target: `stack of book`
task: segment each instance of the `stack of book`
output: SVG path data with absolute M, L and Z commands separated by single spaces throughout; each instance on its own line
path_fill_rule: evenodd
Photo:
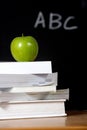
M 51 61 L 37 61 L 33 62 L 0 62 L 0 119 L 8 119 L 23 118 L 48 117 L 59 116 L 63 116 L 67 115 L 65 111 L 65 101 L 69 99 L 69 89 L 67 89 L 57 90 L 58 80 L 58 72 L 52 72 L 52 65 Z

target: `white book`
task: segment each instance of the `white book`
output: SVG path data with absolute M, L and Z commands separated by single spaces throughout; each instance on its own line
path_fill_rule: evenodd
M 49 85 L 51 86 L 36 86 L 32 87 L 34 86 L 24 87 L 20 87 L 6 88 L 0 88 L 0 94 L 3 93 L 7 92 L 12 93 L 26 93 L 33 92 L 31 93 L 36 92 L 56 92 L 57 88 L 57 86 L 53 85 Z
M 11 119 L 26 118 L 37 118 L 50 117 L 65 116 L 67 115 L 65 111 L 65 103 L 66 99 L 61 99 L 57 100 L 58 99 L 54 100 L 35 100 L 27 102 L 22 102 L 18 103 L 20 102 L 2 103 L 0 105 L 0 119 Z
M 6 103 L 13 102 L 27 102 L 25 101 L 29 102 L 27 101 L 40 100 L 54 100 L 59 99 L 57 100 L 61 99 L 65 99 L 69 100 L 69 88 L 65 89 L 61 89 L 54 91 L 42 92 L 44 91 L 40 92 L 25 92 L 27 93 L 23 92 L 18 92 L 20 93 L 16 92 L 18 93 L 14 92 L 1 92 L 0 95 L 0 103 L 3 103 L 6 102 L 4 103 L 8 102 Z
M 47 85 L 49 86 L 45 85 L 47 86 L 35 86 L 23 87 L 19 87 L 5 88 L 0 88 L 0 93 L 4 92 L 15 93 L 22 93 L 35 92 L 47 92 L 56 91 L 57 87 L 56 85 Z
M 0 62 L 0 74 L 39 74 L 44 73 L 44 74 L 48 73 L 52 73 L 52 66 L 51 61 L 34 61 L 30 62 Z
M 33 75 L 35 74 L 31 75 L 33 74 L 9 74 L 11 75 L 7 74 L 0 74 L 0 92 L 9 92 L 13 93 L 26 92 L 45 92 L 52 91 L 56 91 L 58 83 L 58 74 L 56 71 L 55 73 L 47 74 L 39 74 Z
M 48 117 L 50 118 L 37 118 L 39 119 L 35 118 L 31 118 L 27 119 L 29 118 L 25 119 L 26 118 L 18 119 L 14 119 L 10 120 L 12 119 L 9 120 L 5 119 L 0 121 L 0 129 L 3 130 L 8 130 L 6 129 L 11 130 L 36 130 L 34 129 L 39 130 L 46 130 L 44 129 L 49 130 L 53 130 L 51 129 L 56 130 L 57 130 L 58 127 L 60 127 L 59 130 L 63 129 L 66 125 L 67 121 L 67 116 L 63 117 L 61 117 L 55 118 L 57 117 L 52 118 Z M 65 128 L 66 130 L 69 128 Z
M 37 118 L 50 117 L 65 116 L 68 114 L 65 111 L 65 101 L 68 100 L 69 100 L 69 89 L 61 89 L 54 92 L 42 92 L 38 93 L 40 92 L 28 93 L 10 93 L 6 92 L 0 93 L 0 119 L 9 119 L 26 118 Z
M 20 87 L 20 91 L 22 88 L 22 91 L 25 87 L 29 88 L 27 87 L 34 87 L 34 89 L 36 85 L 38 87 L 41 86 L 39 87 L 46 86 L 51 86 L 51 85 L 55 86 L 53 85 L 57 86 L 58 82 L 58 74 L 56 71 L 55 73 L 45 74 L 0 74 L 0 88 L 7 88 Z

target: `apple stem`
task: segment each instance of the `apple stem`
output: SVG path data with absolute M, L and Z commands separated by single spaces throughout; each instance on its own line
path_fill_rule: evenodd
M 22 34 L 22 38 L 24 36 L 23 32 Z

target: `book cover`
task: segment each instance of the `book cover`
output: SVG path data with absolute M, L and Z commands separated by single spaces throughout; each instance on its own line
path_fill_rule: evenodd
M 51 117 L 64 116 L 68 115 L 65 112 L 65 99 L 62 99 L 58 100 L 38 100 L 34 101 L 36 100 L 25 102 L 27 101 L 23 102 L 15 102 L 5 103 L 5 102 L 0 104 L 0 119 L 10 119 L 25 118 L 36 118 Z
M 0 74 L 39 74 L 44 73 L 44 74 L 48 73 L 52 73 L 52 65 L 51 61 L 34 61 L 30 62 L 0 62 Z

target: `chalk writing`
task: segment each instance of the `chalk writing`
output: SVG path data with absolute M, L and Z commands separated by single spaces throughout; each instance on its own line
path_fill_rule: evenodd
M 63 16 L 57 13 L 51 13 L 53 12 L 49 13 L 49 20 L 48 25 L 49 23 L 48 28 L 50 30 L 55 30 L 61 28 L 62 26 L 64 30 L 73 30 L 78 28 L 78 26 L 76 25 L 71 25 L 70 27 L 70 22 L 73 22 L 71 21 L 76 19 L 75 16 L 69 16 L 63 21 L 65 22 L 62 22 Z M 40 27 L 45 28 L 47 27 L 45 18 L 42 12 L 40 11 L 38 14 L 37 18 L 34 25 L 34 28 L 38 28 L 38 26 L 42 26 Z M 69 22 L 69 27 L 68 25 Z

